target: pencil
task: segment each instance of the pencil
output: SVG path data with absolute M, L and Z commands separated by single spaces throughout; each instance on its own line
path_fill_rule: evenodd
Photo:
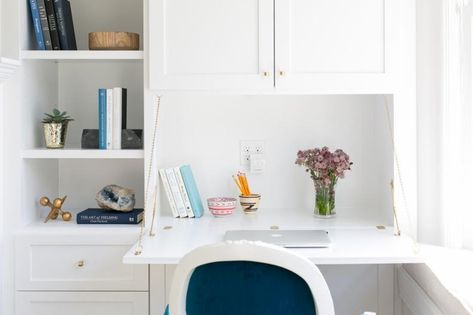
M 238 177 L 240 181 L 241 186 L 242 186 L 244 191 L 244 195 L 246 196 L 250 195 L 250 191 L 248 183 L 246 179 L 246 175 L 243 173 L 239 172 Z
M 251 193 L 247 178 L 245 173 L 242 174 L 243 180 L 245 184 L 247 195 L 251 195 Z
M 237 176 L 239 182 L 241 187 L 242 187 L 242 194 L 246 196 L 246 194 L 247 194 L 245 185 L 242 179 L 241 173 L 239 172 Z
M 234 181 L 241 193 L 242 194 L 244 194 L 243 190 L 241 186 L 238 182 L 234 175 L 232 175 L 232 177 Z

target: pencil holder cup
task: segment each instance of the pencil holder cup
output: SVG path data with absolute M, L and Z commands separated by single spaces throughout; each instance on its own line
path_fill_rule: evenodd
M 240 204 L 242 208 L 245 213 L 252 213 L 256 211 L 258 209 L 261 198 L 261 194 L 251 194 L 249 195 L 241 195 L 239 196 Z

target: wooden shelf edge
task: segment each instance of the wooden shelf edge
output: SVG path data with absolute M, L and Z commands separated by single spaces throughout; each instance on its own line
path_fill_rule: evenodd
M 84 149 L 29 149 L 27 150 L 23 150 L 22 154 L 22 158 L 27 159 L 144 159 L 144 150 L 106 150 Z

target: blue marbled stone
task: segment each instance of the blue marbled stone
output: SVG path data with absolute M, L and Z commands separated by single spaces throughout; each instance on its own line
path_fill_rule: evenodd
M 96 196 L 96 199 L 98 206 L 104 209 L 110 209 L 118 211 L 126 212 L 133 211 L 135 204 L 135 194 L 133 190 L 116 185 L 108 185 L 98 192 Z

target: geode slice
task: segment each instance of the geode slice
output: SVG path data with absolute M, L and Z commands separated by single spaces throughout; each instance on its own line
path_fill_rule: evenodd
M 97 193 L 96 198 L 97 203 L 101 208 L 106 209 L 110 209 L 118 211 L 127 212 L 134 210 L 135 200 L 135 194 L 133 190 L 115 185 L 108 185 L 101 190 Z

